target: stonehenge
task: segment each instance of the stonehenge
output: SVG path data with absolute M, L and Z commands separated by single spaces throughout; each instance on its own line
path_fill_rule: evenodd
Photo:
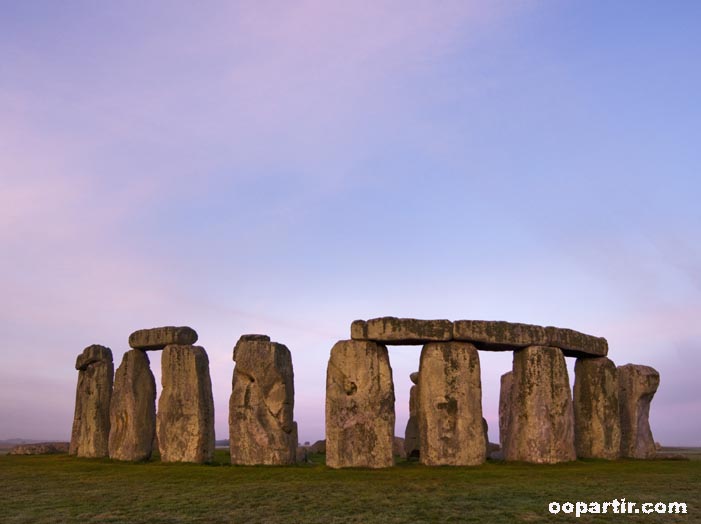
M 164 348 L 161 359 L 162 375 L 162 390 L 158 401 L 157 424 L 157 432 L 160 455 L 163 462 L 188 462 L 201 463 L 212 462 L 215 444 L 214 423 L 214 409 L 208 357 L 203 347 L 188 345 L 169 345 Z
M 490 455 L 486 420 L 482 412 L 482 388 L 479 351 L 507 351 L 513 354 L 512 369 L 500 377 L 499 436 L 501 451 L 490 458 L 548 464 L 582 459 L 653 458 L 657 452 L 648 420 L 650 405 L 660 383 L 659 373 L 651 367 L 631 364 L 617 367 L 608 357 L 608 341 L 569 329 L 496 321 L 466 320 L 426 320 L 384 317 L 351 323 L 351 339 L 338 341 L 331 350 L 326 375 L 325 438 L 326 465 L 333 469 L 353 467 L 382 468 L 394 466 L 395 455 L 429 465 L 475 466 L 484 463 Z M 134 331 L 129 337 L 129 346 L 115 375 L 111 349 L 97 345 L 88 346 L 77 358 L 75 367 L 79 372 L 69 454 L 83 457 L 107 457 L 127 461 L 149 460 L 157 448 L 162 462 L 212 462 L 214 451 L 214 405 L 207 352 L 196 344 L 199 335 L 191 328 L 170 326 Z M 229 402 L 229 446 L 232 465 L 287 465 L 306 460 L 306 448 L 298 448 L 298 429 L 294 417 L 294 374 L 290 349 L 264 335 L 242 335 L 233 350 L 234 367 Z M 418 371 L 410 374 L 409 416 L 403 439 L 395 437 L 395 394 L 387 345 L 422 345 Z M 161 391 L 156 412 L 156 386 L 147 351 L 162 351 Z M 576 358 L 573 392 L 564 357 Z
M 388 352 L 385 346 L 372 341 L 342 340 L 333 346 L 327 368 L 326 391 L 326 465 L 332 468 L 357 467 L 376 468 L 390 467 L 394 464 L 393 445 L 395 418 L 394 405 L 395 397 Z
M 418 391 L 418 413 L 420 448 L 420 462 L 426 465 L 478 465 L 486 460 L 486 442 L 482 416 L 480 367 L 477 349 L 471 343 L 453 342 L 430 342 L 424 346 L 421 352 Z
M 621 429 L 619 407 L 619 391 L 618 372 L 614 363 L 606 357 L 577 359 L 575 366 L 574 401 L 575 445 L 578 458 L 596 458 L 612 460 L 620 457 Z
M 294 378 L 291 354 L 286 346 L 273 342 L 266 335 L 243 335 L 234 348 L 233 359 L 235 363 L 229 409 L 230 449 L 232 464 L 253 465 L 263 464 L 274 465 L 292 464 L 296 462 L 297 437 L 293 420 L 294 398 Z
M 651 367 L 639 365 L 627 364 L 617 368 L 618 372 L 619 400 L 621 435 L 621 457 L 645 459 L 654 457 L 656 452 L 655 444 L 649 424 L 649 415 L 650 403 L 658 388 L 660 381 L 659 373 Z
M 116 372 L 114 382 L 110 413 L 109 456 L 114 459 L 128 461 L 143 461 L 151 458 L 156 430 L 156 386 L 149 359 L 145 352 L 137 349 L 132 349 L 124 354 L 122 362 Z
M 69 450 L 69 454 L 81 457 L 108 457 L 108 443 L 110 428 L 110 405 L 112 393 L 114 368 L 112 353 L 109 348 L 99 345 L 90 345 L 77 357 L 75 368 L 79 373 L 76 396 L 74 417 Z

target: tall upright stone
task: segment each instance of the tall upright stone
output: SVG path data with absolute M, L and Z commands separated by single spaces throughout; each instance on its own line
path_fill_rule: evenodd
M 151 458 L 156 430 L 156 385 L 147 354 L 143 350 L 132 349 L 124 354 L 122 362 L 116 372 L 110 412 L 109 456 L 114 459 L 129 461 L 142 461 Z
M 233 358 L 235 363 L 229 407 L 229 419 L 231 460 L 232 464 L 255 465 L 259 464 L 282 465 L 295 463 L 297 443 L 296 425 L 293 420 L 294 400 L 294 377 L 291 354 L 286 346 L 270 341 L 269 337 L 262 335 L 243 335 L 234 348 Z
M 486 445 L 483 425 L 480 368 L 478 352 L 472 344 L 464 342 L 433 342 L 425 345 L 421 353 L 419 377 L 419 413 L 420 461 L 427 465 L 453 465 L 458 466 L 483 464 L 486 459 Z
M 653 368 L 648 366 L 628 364 L 618 367 L 619 397 L 619 403 L 621 427 L 621 457 L 645 459 L 654 457 L 656 452 L 654 441 L 649 422 L 649 414 L 650 404 L 658 388 L 660 381 L 660 374 Z
M 410 374 L 410 379 L 414 385 L 410 388 L 409 418 L 405 429 L 404 450 L 406 458 L 419 458 L 420 454 L 420 444 L 418 420 L 419 413 L 418 402 L 418 380 L 419 374 L 416 372 Z
M 162 462 L 186 462 L 203 463 L 212 461 L 215 443 L 214 424 L 214 409 L 208 357 L 203 347 L 186 345 L 170 345 L 165 347 L 161 358 L 162 372 L 162 391 L 158 402 L 157 425 L 158 443 Z
M 570 386 L 564 356 L 560 349 L 540 346 L 531 346 L 514 352 L 511 414 L 504 456 L 506 460 L 536 463 L 553 463 L 576 460 L 574 440 L 574 419 Z
M 513 403 L 512 396 L 513 372 L 509 371 L 501 376 L 500 383 L 499 412 L 499 438 L 502 451 L 508 446 L 509 430 L 511 415 L 511 411 Z
M 326 390 L 326 465 L 332 468 L 356 467 L 379 468 L 393 466 L 393 444 L 395 420 L 394 404 L 395 400 L 392 376 L 387 347 L 371 341 L 345 340 L 336 343 L 332 349 L 327 369 Z
M 619 410 L 618 372 L 614 363 L 606 357 L 577 359 L 575 366 L 574 400 L 575 442 L 577 458 L 596 458 L 612 460 L 620 457 L 620 446 L 621 434 Z
M 69 453 L 81 457 L 107 457 L 110 426 L 110 406 L 112 391 L 114 370 L 112 353 L 109 348 L 98 345 L 90 345 L 77 358 L 75 367 L 79 372 L 76 394 L 75 408 Z

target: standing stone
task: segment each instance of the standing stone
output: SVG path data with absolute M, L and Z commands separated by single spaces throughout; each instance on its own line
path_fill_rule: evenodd
M 575 369 L 574 400 L 575 442 L 577 457 L 584 458 L 617 459 L 620 455 L 620 444 L 621 434 L 619 410 L 618 372 L 614 363 L 606 357 L 600 358 L 581 358 L 576 360 Z
M 649 414 L 650 404 L 658 388 L 660 381 L 660 375 L 654 368 L 640 365 L 627 364 L 618 368 L 620 417 L 621 423 L 621 457 L 645 459 L 654 457 L 656 452 L 655 445 L 649 423 Z
M 512 398 L 513 372 L 509 371 L 501 376 L 500 383 L 499 412 L 499 438 L 502 451 L 506 448 L 509 435 L 509 428 L 511 417 L 511 408 L 513 404 Z
M 375 342 L 367 341 L 346 340 L 337 342 L 332 349 L 327 369 L 326 392 L 326 465 L 332 468 L 357 467 L 379 468 L 390 467 L 394 464 L 393 453 L 393 443 L 395 420 L 394 404 L 395 400 L 392 375 L 387 348 Z
M 110 412 L 109 456 L 114 459 L 129 461 L 141 461 L 151 459 L 156 428 L 156 387 L 155 380 L 150 368 L 149 358 L 144 351 L 134 349 L 125 353 L 121 364 L 116 372 Z
M 482 419 L 480 366 L 477 349 L 471 343 L 459 342 L 438 342 L 425 345 L 421 354 L 419 378 L 419 417 L 420 457 L 421 463 L 428 465 L 476 465 L 484 463 L 486 459 L 486 445 Z
M 208 359 L 206 352 L 202 347 L 185 345 L 168 345 L 164 350 L 161 358 L 162 370 L 162 391 L 158 402 L 157 425 L 158 443 L 162 462 L 187 462 L 204 463 L 212 460 L 215 445 L 214 424 L 214 409 Z
M 570 386 L 564 356 L 560 349 L 540 346 L 531 346 L 514 352 L 511 413 L 504 452 L 505 460 L 538 463 L 553 463 L 576 460 L 574 440 L 574 419 Z
M 75 411 L 69 453 L 81 457 L 107 457 L 110 426 L 110 404 L 112 392 L 114 370 L 112 353 L 109 348 L 98 345 L 90 345 L 77 358 L 75 367 L 79 372 L 76 394 Z
M 418 420 L 418 386 L 417 386 L 419 374 L 416 372 L 410 374 L 410 380 L 414 383 L 410 390 L 409 415 L 405 431 L 404 446 L 404 450 L 406 458 L 418 458 L 420 455 L 420 444 Z
M 261 335 L 243 335 L 234 348 L 233 358 L 236 363 L 233 375 L 231 396 L 229 406 L 230 448 L 232 464 L 254 465 L 261 464 L 276 465 L 293 464 L 296 460 L 297 439 L 296 426 L 293 420 L 294 398 L 294 378 L 291 354 L 286 346 L 270 341 L 269 337 Z

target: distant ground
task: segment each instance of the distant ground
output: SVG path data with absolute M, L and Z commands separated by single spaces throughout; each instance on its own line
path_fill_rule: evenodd
M 552 521 L 665 523 L 672 522 L 701 522 L 701 460 L 661 461 L 584 461 L 548 466 L 492 462 L 473 468 L 453 467 L 431 468 L 403 460 L 394 468 L 382 470 L 330 470 L 323 465 L 324 455 L 312 455 L 313 463 L 288 467 L 231 467 L 227 451 L 217 451 L 214 465 L 146 463 L 122 463 L 104 459 L 79 459 L 67 456 L 0 456 L 0 521 L 4 523 L 102 522 L 111 523 L 170 523 L 191 522 L 214 523 L 391 523 L 476 522 L 499 523 Z M 687 515 L 646 515 L 637 519 L 617 514 L 584 515 L 575 520 L 574 514 L 549 515 L 549 502 L 604 502 L 622 498 L 636 502 L 685 502 Z M 685 449 L 687 453 L 698 458 L 701 448 Z

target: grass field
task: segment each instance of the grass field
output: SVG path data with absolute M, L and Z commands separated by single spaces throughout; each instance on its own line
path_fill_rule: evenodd
M 235 467 L 228 465 L 228 452 L 219 450 L 213 465 L 165 464 L 156 461 L 135 464 L 96 459 L 79 459 L 65 455 L 41 456 L 0 456 L 0 523 L 96 522 L 175 523 L 186 522 L 233 523 L 383 523 L 474 522 L 497 523 L 554 521 L 591 522 L 701 522 L 701 460 L 681 461 L 585 461 L 549 466 L 492 462 L 473 468 L 428 468 L 415 463 L 400 462 L 396 468 L 381 470 L 330 470 L 323 465 L 323 456 L 311 457 L 317 463 L 286 467 Z M 584 515 L 577 519 L 573 514 L 549 515 L 548 504 L 552 501 L 609 501 L 617 498 L 637 502 L 687 502 L 687 515 Z

